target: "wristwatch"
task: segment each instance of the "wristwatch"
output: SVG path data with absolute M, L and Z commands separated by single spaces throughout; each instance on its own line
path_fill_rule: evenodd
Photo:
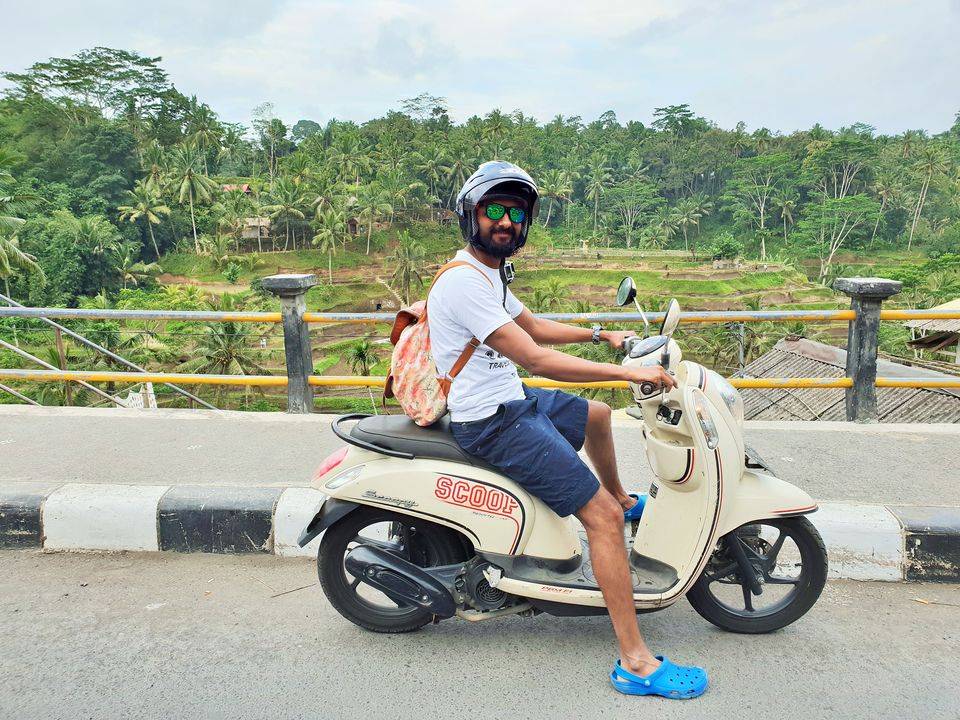
M 600 335 L 603 328 L 601 324 L 597 324 L 591 327 L 593 331 L 592 336 L 592 340 L 593 344 L 600 344 Z

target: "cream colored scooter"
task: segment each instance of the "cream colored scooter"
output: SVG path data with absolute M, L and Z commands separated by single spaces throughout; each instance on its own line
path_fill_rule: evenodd
M 314 482 L 327 496 L 300 538 L 301 547 L 323 532 L 318 558 L 320 583 L 331 604 L 348 620 L 377 632 L 406 632 L 455 615 L 474 622 L 515 614 L 584 615 L 606 613 L 602 594 L 593 576 L 585 534 L 574 518 L 561 518 L 520 486 L 458 447 L 445 420 L 422 429 L 404 416 L 345 415 L 333 422 L 333 432 L 348 444 L 323 462 Z M 821 537 L 805 516 L 818 508 L 806 492 L 773 476 L 761 463 L 745 455 L 742 400 L 735 389 L 718 374 L 683 358 L 672 336 L 679 322 L 680 307 L 671 299 L 658 335 L 626 340 L 624 365 L 660 364 L 675 376 L 678 385 L 665 393 L 650 384 L 630 385 L 637 406 L 631 410 L 655 475 L 641 519 L 632 523 L 629 553 L 637 612 L 660 610 L 686 596 L 698 613 L 719 627 L 736 632 L 761 633 L 781 628 L 800 618 L 817 601 L 826 580 L 828 562 Z M 626 277 L 618 290 L 618 305 L 635 304 L 636 285 Z

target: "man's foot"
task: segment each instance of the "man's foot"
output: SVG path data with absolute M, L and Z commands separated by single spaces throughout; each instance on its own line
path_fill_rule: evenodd
M 640 674 L 627 669 L 623 661 L 618 661 L 610 675 L 611 682 L 616 690 L 624 694 L 635 695 L 658 695 L 666 698 L 677 699 L 693 698 L 703 694 L 709 683 L 704 669 L 693 666 L 682 666 L 674 664 L 664 657 L 658 656 L 656 660 L 661 661 L 658 667 L 650 673 Z
M 647 494 L 630 494 L 628 497 L 630 502 L 629 505 L 625 503 L 620 503 L 624 509 L 624 517 L 626 521 L 637 520 L 641 518 L 647 498 Z
M 650 674 L 657 670 L 661 665 L 661 661 L 656 656 L 651 655 L 641 659 L 622 658 L 619 663 L 623 668 L 636 675 L 641 676 L 645 676 Z

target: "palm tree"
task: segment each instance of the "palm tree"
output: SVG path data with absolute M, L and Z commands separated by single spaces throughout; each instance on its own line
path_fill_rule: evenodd
M 166 175 L 165 168 L 167 163 L 167 159 L 163 149 L 155 140 L 146 149 L 143 160 L 146 171 L 146 177 L 142 180 L 147 190 L 159 196 L 161 193 L 166 183 Z
M 128 283 L 136 287 L 145 281 L 151 279 L 163 270 L 157 263 L 145 263 L 137 258 L 137 252 L 134 246 L 130 244 L 124 244 L 114 249 L 111 254 L 114 267 L 121 279 L 123 288 L 127 287 Z
M 394 271 L 391 278 L 394 287 L 400 290 L 405 303 L 410 304 L 410 287 L 415 282 L 422 287 L 423 281 L 419 271 L 423 266 L 424 250 L 422 245 L 410 238 L 408 231 L 401 231 L 400 240 L 391 258 L 394 264 Z
M 543 224 L 545 228 L 549 223 L 554 204 L 564 199 L 568 199 L 572 191 L 572 183 L 567 172 L 561 169 L 552 169 L 544 172 L 541 177 L 540 192 L 542 197 L 549 199 L 547 214 Z
M 709 199 L 706 194 L 702 192 L 699 192 L 692 195 L 690 199 L 697 214 L 699 215 L 701 219 L 709 215 L 713 208 L 713 204 Z M 697 236 L 700 234 L 700 225 L 699 222 L 696 224 Z
M 366 338 L 362 338 L 353 343 L 350 347 L 347 354 L 347 359 L 354 374 L 362 376 L 369 376 L 370 369 L 379 361 L 379 357 L 373 344 Z
M 347 355 L 347 359 L 350 364 L 351 370 L 355 375 L 364 376 L 368 376 L 372 367 L 380 360 L 374 346 L 367 338 L 362 338 L 351 345 Z M 377 411 L 371 387 L 367 386 L 368 395 L 375 414 Z
M 239 167 L 241 161 L 249 157 L 250 151 L 248 143 L 244 140 L 242 131 L 239 126 L 227 124 L 221 139 L 217 157 L 218 161 L 225 162 L 235 169 Z
M 446 175 L 448 170 L 446 153 L 440 145 L 432 145 L 414 155 L 415 163 L 415 169 L 428 180 L 431 198 L 436 200 L 439 209 L 442 203 L 439 196 L 438 187 L 441 181 Z
M 313 162 L 305 152 L 298 152 L 286 158 L 285 158 L 282 164 L 282 169 L 295 185 L 308 185 L 314 176 L 314 167 Z
M 551 278 L 546 283 L 543 288 L 542 300 L 544 304 L 544 309 L 549 309 L 551 308 L 559 310 L 567 298 L 569 294 L 566 287 L 562 284 L 558 278 Z
M 672 239 L 676 233 L 678 227 L 675 215 L 670 208 L 664 207 L 659 210 L 652 220 L 651 225 L 656 232 L 651 235 L 651 239 L 655 242 L 659 240 L 661 245 Z
M 794 224 L 794 214 L 799 198 L 795 193 L 780 192 L 771 199 L 771 208 L 780 213 L 783 224 L 784 240 L 786 245 L 788 224 Z
M 0 232 L 0 277 L 4 282 L 5 296 L 11 297 L 9 286 L 9 278 L 20 271 L 36 275 L 40 282 L 45 282 L 45 276 L 41 267 L 37 264 L 35 256 L 25 252 L 20 249 L 17 236 L 11 235 L 6 235 Z M 16 322 L 14 322 L 13 327 L 14 344 L 18 345 Z
M 332 256 L 337 252 L 337 237 L 332 225 L 321 221 L 320 226 L 312 239 L 312 244 L 321 251 L 328 254 L 328 278 L 331 285 L 332 283 Z
M 187 140 L 195 145 L 203 157 L 204 174 L 208 174 L 207 157 L 209 149 L 214 148 L 219 149 L 223 130 L 214 113 L 209 106 L 204 103 L 197 103 L 195 95 L 190 102 L 189 118 L 187 124 Z
M 379 181 L 384 193 L 386 201 L 391 205 L 390 222 L 393 222 L 394 214 L 398 207 L 406 208 L 410 197 L 418 190 L 427 188 L 422 182 L 416 180 L 412 181 L 399 171 L 389 171 L 378 176 Z
M 187 200 L 189 203 L 195 250 L 199 253 L 194 207 L 196 202 L 210 202 L 216 185 L 212 180 L 199 170 L 199 156 L 195 147 L 191 143 L 174 148 L 171 159 L 173 168 L 172 188 L 181 206 Z
M 121 237 L 116 228 L 103 217 L 92 215 L 75 218 L 68 213 L 55 215 L 63 219 L 67 230 L 72 236 L 76 243 L 92 255 L 102 258 L 107 258 L 119 248 L 121 241 Z
M 687 198 L 678 202 L 673 209 L 673 217 L 676 225 L 683 233 L 685 246 L 685 250 L 689 251 L 688 234 L 688 228 L 692 226 L 698 226 L 701 217 L 696 208 L 696 203 Z M 694 248 L 694 256 L 696 256 L 696 248 Z
M 930 143 L 921 150 L 920 156 L 914 164 L 914 168 L 922 177 L 921 186 L 914 215 L 911 226 L 908 242 L 908 252 L 911 248 L 913 236 L 924 206 L 932 176 L 944 173 L 947 168 L 947 157 L 945 151 L 939 146 Z
M 230 255 L 229 238 L 219 234 L 214 236 L 204 235 L 200 235 L 198 243 L 200 256 L 210 257 L 214 266 L 218 270 L 222 270 L 234 260 Z
M 451 203 L 460 189 L 472 172 L 473 164 L 466 151 L 461 148 L 455 148 L 451 156 L 447 168 L 447 180 L 450 184 L 451 190 L 449 198 Z
M 259 363 L 260 353 L 255 347 L 255 333 L 248 323 L 218 322 L 206 325 L 204 332 L 196 343 L 193 352 L 194 357 L 181 365 L 182 369 L 188 372 L 234 375 L 271 374 Z M 224 295 L 221 300 L 221 309 L 227 311 L 235 309 L 237 302 L 232 296 Z M 218 390 L 221 400 L 226 386 L 220 386 Z
M 410 154 L 406 146 L 396 139 L 391 137 L 380 142 L 374 154 L 378 165 L 382 168 L 393 170 L 398 170 L 406 166 Z
M 340 178 L 345 182 L 353 182 L 355 186 L 359 186 L 361 173 L 370 169 L 371 164 L 367 149 L 363 145 L 360 139 L 354 136 L 348 136 L 345 140 L 330 150 L 330 162 L 337 168 Z
M 612 182 L 611 169 L 607 165 L 607 158 L 598 152 L 591 156 L 588 173 L 588 180 L 585 189 L 585 198 L 594 202 L 593 225 L 593 232 L 596 233 L 598 217 L 599 200 L 608 185 Z
M 393 208 L 386 200 L 383 191 L 372 185 L 367 185 L 361 191 L 357 200 L 357 218 L 366 225 L 367 232 L 366 245 L 366 255 L 370 254 L 371 237 L 373 224 L 380 218 L 393 213 Z
M 267 202 L 262 209 L 267 212 L 272 220 L 284 219 L 286 233 L 284 251 L 288 251 L 290 238 L 290 218 L 305 219 L 305 214 L 300 208 L 307 205 L 307 195 L 293 179 L 287 176 L 278 176 L 268 194 Z M 294 249 L 296 249 L 296 241 L 294 236 Z
M 234 248 L 239 251 L 240 238 L 244 227 L 246 218 L 251 216 L 254 212 L 251 200 L 245 193 L 239 190 L 233 190 L 222 194 L 219 204 L 215 206 L 219 211 L 218 231 L 224 228 L 234 240 Z
M 169 207 L 163 203 L 158 194 L 149 189 L 144 180 L 136 182 L 133 190 L 127 192 L 128 204 L 117 207 L 121 219 L 136 222 L 142 218 L 146 220 L 152 244 L 155 251 L 155 255 L 158 260 L 160 255 L 153 231 L 153 225 L 161 222 L 160 215 L 169 215 L 171 211 Z

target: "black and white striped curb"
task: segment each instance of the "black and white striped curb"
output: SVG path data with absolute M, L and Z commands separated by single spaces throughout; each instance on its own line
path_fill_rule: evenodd
M 302 548 L 296 544 L 300 534 L 318 510 L 325 496 L 320 491 L 305 487 L 238 487 L 95 484 L 66 484 L 52 489 L 26 484 L 0 486 L 0 548 L 40 548 L 53 551 L 161 551 L 221 553 L 270 553 L 280 556 L 315 556 L 319 538 Z M 960 581 L 960 508 L 821 503 L 819 511 L 809 516 L 824 538 L 830 559 L 831 577 L 863 580 Z
M 300 549 L 297 538 L 318 510 L 324 498 L 321 492 L 307 487 L 222 487 L 181 485 L 169 486 L 104 484 L 65 484 L 53 489 L 32 488 L 27 485 L 0 486 L 0 548 L 42 548 L 46 550 L 158 551 L 222 553 L 270 553 L 282 556 L 316 555 L 318 540 Z

